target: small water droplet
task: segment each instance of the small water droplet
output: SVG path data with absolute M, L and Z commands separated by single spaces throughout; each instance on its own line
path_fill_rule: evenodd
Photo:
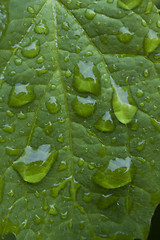
M 52 114 L 58 113 L 60 110 L 61 109 L 60 104 L 59 104 L 54 96 L 50 97 L 50 99 L 46 102 L 46 106 L 49 112 Z
M 39 34 L 43 34 L 47 35 L 49 32 L 49 30 L 46 24 L 46 21 L 43 19 L 41 19 L 38 24 L 36 24 L 34 31 Z
M 160 42 L 159 34 L 151 29 L 150 29 L 147 36 L 146 37 L 144 41 L 144 48 L 146 52 L 146 53 L 150 54 L 152 52 L 159 46 Z
M 39 40 L 34 40 L 32 41 L 26 46 L 22 48 L 22 54 L 23 56 L 28 58 L 32 58 L 36 57 L 39 53 L 40 49 L 40 45 Z
M 31 102 L 35 99 L 35 95 L 33 89 L 33 85 L 25 84 L 27 85 L 21 84 L 17 84 L 13 87 L 12 88 L 9 99 L 9 106 L 12 107 L 20 107 L 26 105 L 26 104 Z
M 91 62 L 90 61 L 88 62 L 81 61 L 76 65 L 75 69 L 74 82 L 74 87 L 75 87 L 77 91 L 82 92 L 86 92 L 91 93 L 95 95 L 99 95 L 101 91 L 101 86 L 99 80 L 100 82 L 100 73 L 96 66 Z
M 95 163 L 91 162 L 93 163 L 89 163 L 88 166 L 89 169 L 92 170 L 96 167 Z
M 139 123 L 137 119 L 135 119 L 132 123 L 130 127 L 130 129 L 134 131 L 138 130 Z
M 68 62 L 69 60 L 69 56 L 67 55 L 64 59 L 65 62 Z
M 34 218 L 34 224 L 37 225 L 38 225 L 43 222 L 43 218 L 36 214 Z
M 85 54 L 86 57 L 93 56 L 93 52 L 91 51 L 87 51 Z
M 78 165 L 80 167 L 82 167 L 84 163 L 84 159 L 83 158 L 79 158 Z
M 49 121 L 46 125 L 45 123 L 45 125 L 44 129 L 43 129 L 46 134 L 49 135 L 53 132 L 53 123 Z
M 109 166 L 98 169 L 96 173 L 93 176 L 93 181 L 100 186 L 107 189 L 113 189 L 121 187 L 126 185 L 131 182 L 132 178 L 131 173 L 131 158 L 129 157 L 124 158 L 126 159 L 117 158 L 114 160 L 110 160 L 108 165 Z
M 31 183 L 36 183 L 41 181 L 47 174 L 53 164 L 57 158 L 57 153 L 53 148 L 51 151 L 51 146 L 48 144 L 44 145 L 40 145 L 38 149 L 34 149 L 28 145 L 25 149 L 23 154 L 14 162 L 13 163 L 13 167 L 21 176 L 24 180 L 25 181 Z
M 116 125 L 115 124 L 115 120 L 114 122 L 113 117 L 110 111 L 107 111 L 103 116 L 103 117 L 98 120 L 94 126 L 97 130 L 104 132 L 113 132 L 115 129 Z
M 147 26 L 147 22 L 143 19 L 141 20 L 142 26 L 146 27 Z
M 92 201 L 92 193 L 90 192 L 86 192 L 88 193 L 84 193 L 83 197 L 83 201 L 85 201 L 87 203 Z
M 37 59 L 37 63 L 40 64 L 44 62 L 44 58 L 45 57 L 41 56 Z
M 18 66 L 22 64 L 22 59 L 18 58 L 15 58 L 14 61 L 17 66 Z
M 98 207 L 100 210 L 104 210 L 106 209 L 115 203 L 119 200 L 119 197 L 112 194 L 107 194 L 109 195 L 102 195 L 99 200 L 98 203 Z
M 126 124 L 130 122 L 133 118 L 135 115 L 137 111 L 137 107 L 134 104 L 134 102 L 131 95 L 129 88 L 125 87 L 123 87 L 123 88 L 117 85 L 111 77 L 111 82 L 114 90 L 113 94 L 112 103 L 114 112 L 117 118 L 121 123 Z
M 138 89 L 136 93 L 137 98 L 138 97 L 142 97 L 144 95 L 144 91 L 140 89 Z
M 90 97 L 90 96 L 86 98 L 80 97 L 78 95 L 72 103 L 73 108 L 78 115 L 82 117 L 88 117 L 92 115 L 94 113 L 95 109 L 95 100 Z
M 143 73 L 144 78 L 145 77 L 148 77 L 149 75 L 149 70 L 147 69 L 145 69 Z
M 37 75 L 40 76 L 43 74 L 47 73 L 48 71 L 48 69 L 44 66 L 40 67 L 42 68 L 37 68 L 36 71 Z
M 138 143 L 136 148 L 138 151 L 142 151 L 144 149 L 146 142 L 147 141 L 143 140 L 139 142 Z
M 60 215 L 61 219 L 66 219 L 68 215 L 68 212 L 64 212 L 66 213 L 61 213 Z
M 11 77 L 16 75 L 16 72 L 13 70 L 11 71 L 7 74 Z
M 8 192 L 8 196 L 13 197 L 14 195 L 14 190 L 12 189 Z
M 107 0 L 107 3 L 113 3 L 115 1 L 113 0 Z
M 33 7 L 29 6 L 27 9 L 28 12 L 32 14 L 36 12 L 35 11 Z
M 21 112 L 17 114 L 17 118 L 20 119 L 25 119 L 27 116 L 25 113 Z
M 90 9 L 86 9 L 85 13 L 85 17 L 89 20 L 92 20 L 96 15 L 97 14 L 93 11 L 95 10 Z
M 67 31 L 68 31 L 70 27 L 69 28 L 69 23 L 67 22 L 63 22 L 62 24 L 62 28 Z
M 118 0 L 117 5 L 117 6 L 126 10 L 130 10 L 136 8 L 141 4 L 142 0 L 137 0 L 131 1 L 133 0 Z
M 15 156 L 19 154 L 19 149 L 11 147 L 8 147 L 7 145 L 6 150 L 7 155 L 11 156 Z
M 118 40 L 122 42 L 122 43 L 126 43 L 130 42 L 133 37 L 134 33 L 130 32 L 128 28 L 124 27 L 122 27 L 122 29 L 121 27 L 117 36 Z
M 8 110 L 7 109 L 6 113 L 9 117 L 13 117 L 14 115 L 14 113 L 12 111 Z
M 154 127 L 156 130 L 160 132 L 160 121 L 159 123 L 156 119 L 150 118 L 151 123 Z
M 4 131 L 8 133 L 11 133 L 15 131 L 15 127 L 14 124 L 5 124 L 5 126 L 4 124 L 2 128 L 3 130 Z
M 57 139 L 58 142 L 62 143 L 64 141 L 64 137 L 63 134 L 60 134 Z
M 68 69 L 65 73 L 65 75 L 68 79 L 72 74 L 73 73 L 69 70 Z
M 56 208 L 55 204 L 53 204 L 49 206 L 50 208 L 49 207 L 49 212 L 48 213 L 54 216 L 56 216 L 58 214 L 58 210 Z
M 149 1 L 147 4 L 147 5 L 146 9 L 145 14 L 149 14 L 151 12 L 154 5 L 152 1 Z
M 61 161 L 59 165 L 57 170 L 59 171 L 63 171 L 63 170 L 67 169 L 68 166 L 66 161 Z

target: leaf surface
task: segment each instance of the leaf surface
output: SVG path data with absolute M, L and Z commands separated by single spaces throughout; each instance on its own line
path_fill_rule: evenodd
M 160 114 L 159 110 L 160 96 L 160 21 L 157 9 L 151 1 L 129 0 L 99 0 L 95 1 L 57 0 L 1 0 L 0 5 L 0 144 L 0 232 L 2 236 L 14 232 L 16 239 L 35 240 L 67 239 L 82 240 L 131 240 L 135 238 L 146 239 L 152 214 L 160 199 L 159 153 L 160 149 Z

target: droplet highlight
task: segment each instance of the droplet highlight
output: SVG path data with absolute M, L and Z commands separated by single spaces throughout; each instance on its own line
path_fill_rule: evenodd
M 82 117 L 88 117 L 92 115 L 94 113 L 95 109 L 95 103 L 96 101 L 89 96 L 90 97 L 85 98 L 77 96 L 73 102 L 72 103 L 73 108 L 77 115 L 81 116 Z

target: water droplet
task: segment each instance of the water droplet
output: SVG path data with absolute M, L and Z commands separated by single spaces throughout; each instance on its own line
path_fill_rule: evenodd
M 7 145 L 6 150 L 7 155 L 11 156 L 15 156 L 19 154 L 19 149 L 11 147 L 8 147 Z
M 138 89 L 136 93 L 137 98 L 138 97 L 142 97 L 144 95 L 144 91 L 140 89 Z
M 111 82 L 114 90 L 113 94 L 112 103 L 114 112 L 117 118 L 121 123 L 126 124 L 130 122 L 133 118 L 137 111 L 137 107 L 134 104 L 130 91 L 128 87 L 123 87 L 123 88 L 117 85 L 111 77 Z
M 91 9 L 86 9 L 85 13 L 85 17 L 90 20 L 92 20 L 96 15 L 96 13 Z
M 15 131 L 15 127 L 14 124 L 5 124 L 5 126 L 4 124 L 2 128 L 3 130 L 4 131 L 10 133 L 14 132 Z
M 86 57 L 93 56 L 93 52 L 91 51 L 87 51 L 85 54 Z
M 18 58 L 15 58 L 14 61 L 17 66 L 18 66 L 22 64 L 22 59 Z
M 61 108 L 59 104 L 54 96 L 50 97 L 50 99 L 46 102 L 46 106 L 48 110 L 51 114 L 54 114 L 59 112 Z
M 146 27 L 147 26 L 147 22 L 143 19 L 141 20 L 142 26 Z
M 136 148 L 138 151 L 142 151 L 144 149 L 146 142 L 147 141 L 143 140 L 139 142 L 138 143 Z
M 90 96 L 86 98 L 80 97 L 78 95 L 72 103 L 73 108 L 78 115 L 82 117 L 88 117 L 92 115 L 94 113 L 95 109 L 95 100 L 90 97 Z
M 150 29 L 147 36 L 144 41 L 144 48 L 146 52 L 146 53 L 150 54 L 152 52 L 159 46 L 160 42 L 159 34 L 151 29 Z
M 49 212 L 48 213 L 54 216 L 58 214 L 58 210 L 56 208 L 55 204 L 51 204 L 53 205 L 50 205 Z
M 51 167 L 55 161 L 57 157 L 57 153 L 55 150 L 51 150 L 51 146 L 48 144 L 44 145 L 41 145 L 38 149 L 34 149 L 28 145 L 25 149 L 23 154 L 13 163 L 13 167 L 21 176 L 24 180 L 25 181 L 31 183 L 36 183 L 41 181 L 47 174 Z
M 91 170 L 92 170 L 96 167 L 95 163 L 92 162 L 88 164 L 88 168 Z
M 12 189 L 8 192 L 8 196 L 13 197 L 14 195 L 14 190 Z
M 102 195 L 99 200 L 98 203 L 98 207 L 100 210 L 104 210 L 106 209 L 115 203 L 119 200 L 119 197 L 112 194 L 107 194 L 109 195 Z
M 147 5 L 146 9 L 145 14 L 149 14 L 151 12 L 154 5 L 152 1 L 149 1 L 147 4 Z
M 121 187 L 126 185 L 131 182 L 132 179 L 131 174 L 131 158 L 129 157 L 124 158 L 126 159 L 117 158 L 114 160 L 110 160 L 108 166 L 97 170 L 97 171 L 93 176 L 93 181 L 100 186 L 107 189 L 113 189 Z
M 69 56 L 67 55 L 64 59 L 65 62 L 68 62 L 69 60 Z
M 117 6 L 126 10 L 128 10 L 131 9 L 129 10 L 136 8 L 141 4 L 142 0 L 133 0 L 135 1 L 131 0 L 118 0 L 117 5 Z
M 160 18 L 157 22 L 157 27 L 160 28 Z
M 37 63 L 40 64 L 44 62 L 44 58 L 45 57 L 41 56 L 37 59 Z
M 37 225 L 38 225 L 43 222 L 43 218 L 36 214 L 34 218 L 34 224 Z
M 151 123 L 154 127 L 156 130 L 160 132 L 160 121 L 159 123 L 156 119 L 150 118 Z
M 35 40 L 31 41 L 31 43 L 28 43 L 30 44 L 22 48 L 22 55 L 25 57 L 29 58 L 33 58 L 37 56 L 39 54 L 40 48 L 39 40 Z
M 82 167 L 84 163 L 84 159 L 83 158 L 79 158 L 78 165 L 80 167 Z
M 95 95 L 99 95 L 101 91 L 100 80 L 100 73 L 96 66 L 91 62 L 85 62 L 81 61 L 76 65 L 75 70 L 74 83 L 74 87 L 75 87 L 77 91 L 82 92 L 86 92 L 91 93 Z
M 13 117 L 14 115 L 14 113 L 12 111 L 8 110 L 7 109 L 6 113 L 9 117 Z
M 90 192 L 86 192 L 88 193 L 84 193 L 83 197 L 83 201 L 85 201 L 87 203 L 92 201 L 92 193 Z
M 133 37 L 134 33 L 131 33 L 128 28 L 124 27 L 123 27 L 121 28 L 120 29 L 120 30 L 117 36 L 118 40 L 122 42 L 123 43 L 128 43 Z
M 73 73 L 69 70 L 68 69 L 65 73 L 65 75 L 68 79 L 72 74 Z
M 25 113 L 21 112 L 17 114 L 17 118 L 20 119 L 25 119 L 27 116 Z
M 14 71 L 10 71 L 8 74 L 10 77 L 15 76 L 16 72 L 13 70 Z
M 113 0 L 107 0 L 107 3 L 113 3 L 115 1 Z
M 29 6 L 27 9 L 28 12 L 32 14 L 36 12 L 35 11 L 33 7 Z
M 58 184 L 54 184 L 56 185 L 53 187 L 52 187 L 51 191 L 51 195 L 54 199 L 55 198 L 58 196 L 59 191 L 65 187 L 67 183 L 70 179 L 68 179 L 70 178 L 66 179 L 62 182 Z
M 42 68 L 37 68 L 36 71 L 37 75 L 40 76 L 43 74 L 47 73 L 48 71 L 48 69 L 44 66 L 40 67 Z
M 113 117 L 110 111 L 107 111 L 103 116 L 103 117 L 98 120 L 94 126 L 97 130 L 104 132 L 113 132 L 115 129 L 116 125 L 115 124 L 115 120 L 114 122 Z
M 67 169 L 68 166 L 66 161 L 61 161 L 59 165 L 57 170 L 59 171 L 63 171 L 63 170 Z
M 49 135 L 53 132 L 53 123 L 49 121 L 46 125 L 45 123 L 45 125 L 44 129 L 43 129 L 46 134 Z
M 57 139 L 58 142 L 62 143 L 64 141 L 64 137 L 63 134 L 60 134 Z
M 35 99 L 35 95 L 33 89 L 33 85 L 25 84 L 27 85 L 21 84 L 16 84 L 12 89 L 10 94 L 9 101 L 9 106 L 12 107 L 20 107 L 26 105 L 26 104 L 31 102 Z
M 130 129 L 134 131 L 138 130 L 139 123 L 137 119 L 135 119 L 132 123 L 130 127 Z
M 67 31 L 69 30 L 69 23 L 65 22 L 62 23 L 62 28 Z
M 46 24 L 46 21 L 43 19 L 41 19 L 37 25 L 35 27 L 34 31 L 39 34 L 43 34 L 47 35 L 49 32 L 49 30 Z

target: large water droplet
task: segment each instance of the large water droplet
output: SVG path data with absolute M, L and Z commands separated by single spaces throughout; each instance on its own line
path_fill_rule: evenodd
M 90 97 L 90 96 L 86 98 L 81 97 L 77 96 L 73 102 L 72 104 L 73 108 L 78 115 L 82 117 L 88 117 L 92 115 L 95 110 L 95 100 Z
M 107 189 L 112 189 L 121 187 L 126 185 L 131 182 L 132 178 L 131 173 L 131 158 L 129 157 L 124 158 L 126 159 L 117 158 L 114 160 L 110 160 L 108 166 L 97 170 L 93 177 L 93 181 L 100 186 Z
M 37 56 L 39 54 L 40 48 L 39 40 L 35 40 L 31 41 L 31 43 L 28 43 L 30 44 L 22 48 L 22 55 L 25 57 L 29 58 L 33 58 Z
M 50 97 L 50 99 L 46 102 L 46 106 L 49 112 L 52 114 L 58 113 L 60 110 L 61 109 L 60 104 L 59 104 L 54 96 Z
M 33 85 L 25 84 L 16 84 L 12 89 L 10 94 L 9 101 L 9 106 L 14 107 L 20 107 L 26 104 L 31 102 L 35 99 L 35 95 L 33 89 Z
M 151 29 L 150 29 L 147 36 L 146 37 L 144 41 L 144 48 L 146 53 L 148 54 L 152 52 L 159 46 L 160 42 L 159 34 Z
M 139 6 L 141 4 L 142 0 L 133 0 L 135 1 L 131 0 L 118 0 L 117 5 L 119 7 L 127 10 L 130 9 L 130 10 L 135 8 Z
M 117 118 L 121 123 L 126 124 L 130 122 L 133 118 L 136 112 L 137 112 L 137 108 L 134 104 L 129 88 L 125 87 L 123 87 L 123 88 L 117 85 L 111 77 L 111 82 L 114 90 L 113 94 L 112 103 L 114 112 Z
M 160 132 L 160 121 L 159 123 L 156 119 L 150 118 L 151 123 L 154 127 L 156 130 Z
M 42 68 L 37 68 L 36 71 L 37 75 L 40 76 L 43 74 L 47 73 L 48 71 L 48 69 L 44 66 L 40 67 Z
M 49 32 L 49 30 L 46 24 L 46 21 L 43 19 L 41 19 L 37 25 L 35 27 L 34 31 L 39 34 L 46 34 L 46 36 Z
M 86 9 L 85 13 L 85 17 L 90 20 L 91 20 L 95 17 L 96 13 L 91 9 Z
M 120 29 L 120 30 L 117 36 L 118 40 L 122 42 L 123 43 L 129 43 L 127 42 L 131 41 L 132 38 L 134 34 L 130 32 L 128 28 L 124 27 L 123 27 L 121 28 Z
M 94 62 L 85 62 L 81 61 L 76 65 L 75 70 L 74 82 L 74 87 L 75 87 L 77 91 L 82 92 L 86 92 L 91 93 L 95 95 L 99 95 L 101 91 L 100 80 L 100 73 L 96 66 L 92 63 Z
M 13 124 L 4 124 L 2 128 L 2 130 L 6 132 L 11 133 L 15 131 L 15 125 Z
M 55 161 L 57 157 L 57 153 L 55 150 L 51 150 L 51 146 L 48 144 L 44 145 L 42 145 L 37 149 L 33 149 L 32 147 L 28 146 L 26 147 L 24 152 L 20 158 L 18 158 L 18 160 L 13 163 L 13 168 L 20 174 L 24 181 L 31 183 L 37 183 L 41 181 L 47 174 L 51 167 Z
M 7 145 L 6 150 L 7 155 L 12 156 L 18 155 L 19 153 L 19 149 L 11 147 L 8 147 Z
M 116 127 L 115 122 L 113 119 L 112 115 L 110 111 L 108 111 L 102 116 L 103 117 L 99 119 L 94 126 L 94 127 L 100 131 L 105 132 L 113 132 L 115 128 Z

